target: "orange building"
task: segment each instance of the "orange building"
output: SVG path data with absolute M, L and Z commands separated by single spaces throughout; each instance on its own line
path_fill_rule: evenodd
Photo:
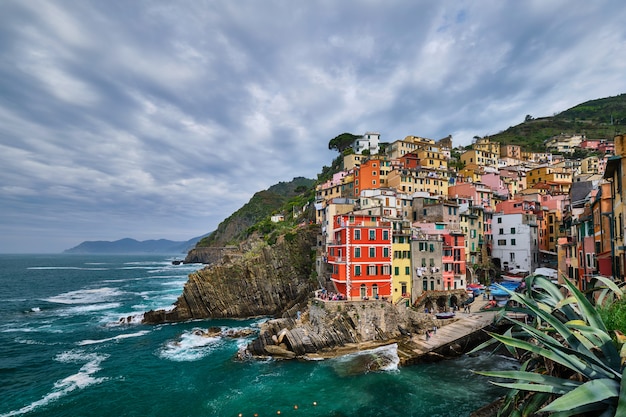
M 357 215 L 350 213 L 334 216 L 334 238 L 327 246 L 327 262 L 332 267 L 331 278 L 337 292 L 341 294 L 348 300 L 354 300 L 370 298 L 390 297 L 392 286 L 392 260 L 391 249 L 392 241 L 391 237 L 392 229 L 391 222 L 383 220 L 382 216 Z
M 375 158 L 362 162 L 360 166 L 355 168 L 355 177 L 354 184 L 355 196 L 359 196 L 361 191 L 371 189 L 377 189 L 384 185 L 384 179 L 381 173 L 381 169 L 383 166 L 383 161 L 381 159 Z

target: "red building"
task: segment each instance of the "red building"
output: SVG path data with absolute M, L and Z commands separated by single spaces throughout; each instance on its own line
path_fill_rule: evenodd
M 328 263 L 332 268 L 331 278 L 338 293 L 344 295 L 346 299 L 351 300 L 370 298 L 387 297 L 391 296 L 392 271 L 391 246 L 392 242 L 391 235 L 392 227 L 391 222 L 383 220 L 380 216 L 357 215 L 348 213 L 334 216 L 334 236 L 332 242 L 327 245 L 328 253 Z

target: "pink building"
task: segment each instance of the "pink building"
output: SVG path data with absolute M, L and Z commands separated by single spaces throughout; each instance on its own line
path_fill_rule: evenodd
M 491 189 L 495 195 L 497 195 L 507 199 L 510 197 L 508 188 L 505 184 L 501 177 L 499 173 L 489 173 L 481 175 L 481 182 Z

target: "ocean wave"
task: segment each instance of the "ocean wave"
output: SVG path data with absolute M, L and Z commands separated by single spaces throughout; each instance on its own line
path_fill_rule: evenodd
M 77 363 L 86 362 L 79 370 L 78 372 L 55 382 L 52 391 L 40 399 L 20 409 L 12 411 L 8 413 L 0 415 L 0 417 L 10 417 L 28 413 L 36 409 L 58 400 L 75 390 L 82 389 L 94 384 L 101 383 L 108 378 L 99 378 L 93 377 L 93 374 L 99 371 L 101 362 L 108 358 L 108 355 L 98 354 L 87 354 L 81 351 L 67 351 L 56 356 L 55 360 L 66 363 Z
M 334 359 L 334 367 L 338 374 L 342 376 L 348 376 L 352 375 L 378 371 L 397 371 L 400 360 L 397 351 L 397 344 L 391 344 L 385 346 L 344 355 L 338 358 Z
M 117 288 L 103 287 L 103 288 L 75 290 L 44 299 L 44 301 L 61 304 L 92 304 L 104 302 L 111 300 L 111 299 L 122 295 L 125 293 Z
M 139 311 L 131 312 L 124 315 L 116 312 L 112 312 L 104 316 L 100 321 L 102 323 L 107 327 L 116 327 L 141 324 L 143 320 L 145 310 L 141 310 Z
M 97 340 L 92 340 L 88 339 L 78 342 L 77 345 L 82 346 L 87 345 L 98 344 L 110 341 L 114 341 L 143 336 L 149 332 L 148 330 L 144 330 L 135 333 L 123 334 L 118 335 L 113 337 Z
M 77 306 L 69 308 L 63 310 L 58 314 L 63 315 L 70 315 L 81 314 L 99 311 L 108 310 L 118 308 L 122 305 L 116 301 L 111 303 L 107 303 L 93 304 Z
M 160 350 L 159 355 L 162 358 L 178 362 L 193 361 L 201 359 L 210 353 L 219 343 L 221 339 L 221 337 L 205 336 L 202 329 L 197 328 L 190 331 L 184 332 L 181 336 L 179 340 L 169 342 Z

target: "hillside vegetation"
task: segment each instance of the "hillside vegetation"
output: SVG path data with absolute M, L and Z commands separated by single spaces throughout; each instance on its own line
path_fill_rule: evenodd
M 312 202 L 314 198 L 314 180 L 296 176 L 292 181 L 278 183 L 265 190 L 257 192 L 247 203 L 218 225 L 217 229 L 197 243 L 196 247 L 223 246 L 236 243 L 247 237 L 253 230 L 253 226 L 258 228 L 260 224 L 269 223 L 270 216 L 275 213 L 284 213 L 286 218 L 290 218 L 294 206 L 300 208 L 308 202 Z
M 574 135 L 584 135 L 589 139 L 605 139 L 612 140 L 615 135 L 626 132 L 626 93 L 616 96 L 588 101 L 564 111 L 551 117 L 534 118 L 528 115 L 523 123 L 509 128 L 497 134 L 490 136 L 492 140 L 502 143 L 521 145 L 530 151 L 542 151 L 544 142 L 551 137 L 561 134 Z

